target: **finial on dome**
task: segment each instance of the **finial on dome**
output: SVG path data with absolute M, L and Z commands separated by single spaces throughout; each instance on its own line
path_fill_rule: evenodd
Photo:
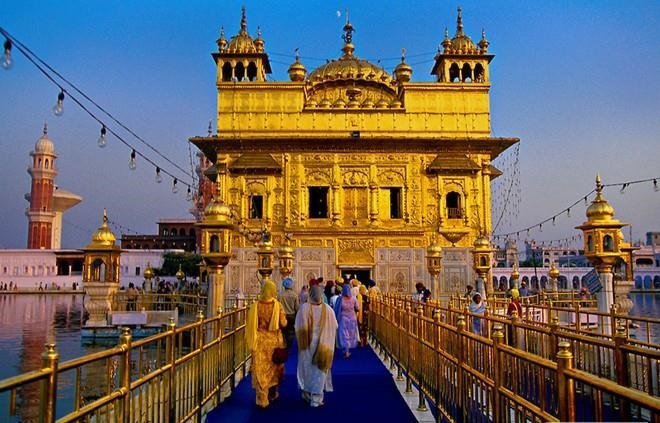
M 345 43 L 342 49 L 346 57 L 351 57 L 355 49 L 352 43 L 352 34 L 354 29 L 348 18 L 348 9 L 346 13 L 347 17 L 346 23 L 343 28 L 345 34 L 341 36 Z
M 43 133 L 43 135 L 47 135 L 47 122 L 44 122 Z
M 459 6 L 458 5 L 457 12 L 457 31 L 456 35 L 462 35 L 463 33 L 462 11 L 462 8 Z
M 295 58 L 295 62 L 299 62 L 299 48 L 295 48 L 294 51 Z
M 106 225 L 107 225 L 108 222 L 107 211 L 105 207 L 103 210 L 103 224 Z
M 402 64 L 405 60 L 405 56 L 406 50 L 405 48 L 401 48 L 401 58 Z
M 241 9 L 242 13 L 241 22 L 241 31 L 240 29 L 241 34 L 246 34 L 247 32 L 246 12 L 246 7 L 243 5 Z
M 603 187 L 601 183 L 601 179 L 599 174 L 597 171 L 596 178 L 596 191 L 599 195 L 602 191 L 602 189 Z
M 207 135 L 210 137 L 212 133 L 212 122 L 210 119 L 209 122 L 207 131 Z
M 225 37 L 224 27 L 222 25 L 221 27 L 220 32 L 220 36 L 216 41 L 220 52 L 225 52 L 225 51 L 227 47 L 227 41 Z
M 485 30 L 486 29 L 482 28 L 482 36 L 480 41 L 479 41 L 478 45 L 480 48 L 482 53 L 486 53 L 489 45 L 489 41 L 486 39 L 486 35 Z

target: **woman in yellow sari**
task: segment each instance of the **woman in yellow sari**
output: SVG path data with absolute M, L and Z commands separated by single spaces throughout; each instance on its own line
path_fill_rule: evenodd
M 273 359 L 273 351 L 277 348 L 281 348 L 285 346 L 281 331 L 287 322 L 285 313 L 276 298 L 277 294 L 277 287 L 272 281 L 268 280 L 264 283 L 259 296 L 259 300 L 251 305 L 248 311 L 246 326 L 246 336 L 247 346 L 252 352 L 252 362 L 251 366 L 252 380 L 252 385 L 256 392 L 256 405 L 265 408 L 278 397 L 278 386 L 284 371 L 284 364 L 274 364 Z

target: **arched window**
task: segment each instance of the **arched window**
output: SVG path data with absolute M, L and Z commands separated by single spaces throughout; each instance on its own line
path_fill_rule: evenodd
M 591 252 L 594 251 L 593 244 L 593 238 L 590 234 L 587 238 L 587 251 Z
M 458 64 L 454 63 L 450 66 L 449 73 L 449 81 L 452 82 L 460 82 L 460 73 Z
M 545 289 L 547 285 L 548 281 L 547 277 L 545 276 L 541 276 L 540 281 L 542 290 L 543 289 Z
M 45 169 L 48 169 L 49 167 L 49 161 L 47 158 L 45 161 Z
M 612 237 L 609 235 L 605 235 L 603 239 L 603 250 L 606 252 L 610 252 L 614 251 L 614 246 Z
M 247 68 L 247 77 L 249 81 L 256 81 L 257 77 L 257 68 L 255 63 L 254 62 L 250 62 Z
M 531 279 L 531 285 L 533 288 L 538 290 L 539 288 L 539 280 L 537 276 L 532 276 Z
M 522 282 L 524 282 L 528 285 L 529 284 L 529 280 L 528 276 L 523 276 L 522 278 Z
M 244 80 L 245 74 L 245 68 L 243 64 L 239 62 L 240 63 L 237 63 L 234 69 L 234 74 L 235 80 L 240 81 Z
M 169 234 L 169 232 L 167 228 L 163 228 L 162 232 L 162 236 L 168 236 Z
M 232 68 L 231 63 L 227 62 L 222 66 L 222 70 L 221 79 L 226 82 L 231 81 L 232 77 Z
M 447 217 L 450 219 L 457 219 L 462 218 L 461 197 L 459 193 L 453 191 L 446 194 L 446 199 Z
M 472 71 L 471 66 L 467 63 L 465 63 L 462 68 L 462 81 L 465 82 L 472 82 Z
M 91 267 L 92 267 L 91 272 L 91 280 L 97 282 L 101 282 L 105 281 L 105 276 L 106 266 L 102 259 L 98 258 L 92 262 Z
M 480 64 L 476 64 L 474 70 L 474 81 L 480 83 L 486 82 L 485 79 L 485 74 L 483 66 Z
M 180 236 L 182 237 L 186 236 L 186 232 L 184 228 L 180 228 L 179 233 Z

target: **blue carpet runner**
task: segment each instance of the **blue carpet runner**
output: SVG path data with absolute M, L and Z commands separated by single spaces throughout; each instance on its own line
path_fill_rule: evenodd
M 241 381 L 232 395 L 228 398 L 207 416 L 207 422 L 294 422 L 307 420 L 314 423 L 327 422 L 366 422 L 373 421 L 396 422 L 416 422 L 415 418 L 397 389 L 392 376 L 370 347 L 356 348 L 349 359 L 344 359 L 340 353 L 335 354 L 332 370 L 334 392 L 325 393 L 324 407 L 312 408 L 304 402 L 298 389 L 296 376 L 297 356 L 297 348 L 294 344 L 285 367 L 285 376 L 280 388 L 280 397 L 266 409 L 259 409 L 255 404 L 255 393 L 251 386 L 251 374 Z

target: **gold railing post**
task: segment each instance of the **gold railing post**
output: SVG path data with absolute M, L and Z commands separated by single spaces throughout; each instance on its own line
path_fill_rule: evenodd
M 403 381 L 404 379 L 403 375 L 402 354 L 402 349 L 407 348 L 408 341 L 401 341 L 406 339 L 407 334 L 404 321 L 405 315 L 404 303 L 402 300 L 397 308 L 397 313 L 399 317 L 398 321 L 399 323 L 398 350 L 397 365 L 397 372 L 396 381 Z M 408 354 L 405 355 L 408 356 Z
M 616 314 L 618 310 L 618 305 L 615 303 L 610 306 L 610 311 L 609 315 L 610 321 L 609 328 L 610 326 L 610 331 L 609 333 L 605 333 L 605 335 L 611 335 L 613 338 L 615 333 L 615 328 L 617 327 Z
M 547 349 L 548 349 L 549 357 L 555 357 L 557 353 L 557 348 L 558 337 L 557 333 L 559 328 L 559 318 L 550 311 L 549 313 L 551 314 L 549 325 L 550 333 L 549 333 Z
M 167 397 L 168 405 L 168 421 L 172 422 L 175 421 L 176 405 L 176 389 L 175 374 L 176 358 L 175 349 L 176 339 L 175 330 L 176 328 L 173 317 L 170 317 L 167 327 L 168 331 L 168 335 L 166 339 L 167 359 L 170 366 L 168 381 L 168 393 Z
M 203 358 L 204 350 L 204 314 L 201 308 L 198 309 L 196 317 L 198 326 L 196 327 L 197 349 L 198 353 L 197 358 L 197 375 L 196 379 L 197 387 L 196 393 L 197 397 L 196 404 L 199 408 L 197 414 L 197 422 L 201 423 L 202 419 L 202 410 L 201 403 L 204 396 L 203 391 L 204 369 L 205 371 Z
M 510 342 L 512 347 L 517 348 L 518 344 L 517 329 L 518 318 L 519 318 L 518 314 L 516 310 L 515 309 L 512 313 L 511 317 L 510 334 Z
M 131 375 L 131 367 L 130 362 L 132 337 L 130 329 L 127 327 L 122 327 L 119 339 L 119 345 L 122 350 L 120 365 L 120 386 L 123 392 L 122 398 L 119 401 L 120 407 L 120 411 L 117 413 L 120 420 L 125 423 L 130 423 L 131 421 L 130 415 L 131 395 L 130 387 Z
M 559 350 L 557 354 L 557 373 L 559 416 L 561 421 L 575 421 L 575 392 L 574 381 L 563 372 L 567 369 L 572 369 L 574 365 L 574 357 L 571 348 L 571 343 L 563 341 L 558 344 Z
M 422 369 L 423 357 L 420 357 L 420 364 L 418 370 L 419 370 L 418 385 L 418 395 L 419 399 L 417 409 L 419 411 L 427 411 L 427 408 L 423 390 L 423 380 Z M 421 348 L 422 348 L 424 336 L 424 323 L 423 316 L 424 310 L 422 305 L 418 305 L 417 310 L 418 315 L 419 329 L 418 336 L 420 339 L 419 343 Z
M 579 303 L 574 303 L 575 313 L 575 327 L 578 332 L 581 331 L 581 326 L 580 309 L 581 307 Z
M 48 377 L 40 382 L 40 390 L 39 423 L 50 423 L 55 422 L 56 410 L 57 373 L 59 357 L 54 343 L 45 344 L 45 351 L 41 354 L 42 370 L 49 372 Z
M 457 384 L 456 388 L 458 393 L 457 397 L 458 408 L 460 415 L 459 421 L 467 421 L 467 417 L 466 410 L 464 406 L 467 402 L 465 396 L 463 378 L 463 366 L 465 359 L 464 345 L 465 346 L 464 334 L 466 323 L 464 314 L 458 314 L 456 323 L 458 343 L 455 347 L 457 352 L 457 367 L 456 371 L 457 377 Z
M 617 327 L 614 335 L 615 351 L 615 368 L 617 383 L 622 386 L 629 387 L 630 385 L 629 377 L 628 354 L 621 348 L 627 344 L 627 334 L 625 326 L 620 323 Z M 619 407 L 622 420 L 631 420 L 630 411 L 628 403 L 624 398 L 619 398 Z
M 412 342 L 408 342 L 408 352 L 406 360 L 407 371 L 406 378 L 406 386 L 405 393 L 409 394 L 413 393 L 411 373 L 412 373 L 411 363 L 414 358 L 412 357 L 414 351 L 410 347 L 412 346 Z M 406 319 L 407 325 L 406 330 L 410 340 L 411 334 L 413 321 L 411 304 L 408 302 L 406 302 Z
M 493 367 L 492 372 L 494 384 L 493 395 L 493 422 L 501 421 L 501 408 L 500 389 L 502 380 L 501 373 L 502 369 L 501 368 L 499 348 L 504 342 L 504 337 L 503 326 L 498 323 L 493 326 L 493 332 L 491 336 L 493 341 L 492 360 Z
M 441 392 L 442 374 L 443 372 L 440 363 L 441 335 L 442 331 L 440 326 L 441 316 L 440 308 L 433 309 L 434 332 L 433 341 L 434 351 L 433 353 L 436 360 L 435 365 L 435 375 L 436 385 L 434 389 L 436 393 L 435 402 L 436 407 L 440 409 L 441 403 Z M 436 416 L 436 422 L 442 422 L 442 415 L 438 412 Z

